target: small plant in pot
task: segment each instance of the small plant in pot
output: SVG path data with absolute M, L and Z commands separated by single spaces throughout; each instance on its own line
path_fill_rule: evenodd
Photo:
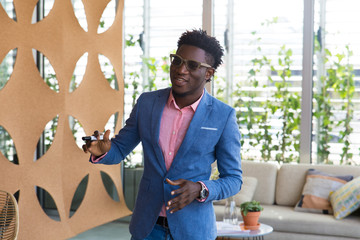
M 258 222 L 259 217 L 261 212 L 263 209 L 263 208 L 260 204 L 260 202 L 253 200 L 254 201 L 250 201 L 242 203 L 240 206 L 241 213 L 243 220 L 244 223 L 241 223 L 244 225 L 245 229 L 254 230 L 258 229 L 260 225 Z

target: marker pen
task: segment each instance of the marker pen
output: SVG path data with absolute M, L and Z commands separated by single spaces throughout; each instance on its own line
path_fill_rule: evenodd
M 90 141 L 88 140 L 93 141 L 97 141 L 98 139 L 94 136 L 86 136 L 82 137 L 82 140 L 87 141 Z M 100 140 L 103 140 L 103 135 L 100 135 Z

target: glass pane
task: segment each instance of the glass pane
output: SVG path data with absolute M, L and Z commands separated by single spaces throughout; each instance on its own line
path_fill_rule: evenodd
M 112 115 L 111 116 L 105 126 L 104 131 L 105 132 L 106 130 L 110 130 L 110 138 L 114 137 L 115 133 L 116 135 L 115 131 L 117 124 L 119 115 L 118 112 L 117 112 Z
M 38 146 L 36 153 L 36 160 L 43 156 L 50 148 L 51 147 L 54 140 L 57 129 L 58 124 L 58 120 L 59 116 L 58 115 L 55 117 L 47 123 L 43 132 L 39 139 Z
M 103 72 L 104 76 L 112 89 L 118 90 L 118 85 L 115 73 L 113 66 L 110 61 L 107 57 L 101 54 L 99 54 L 98 57 L 100 65 L 101 71 Z
M 216 97 L 225 101 L 236 108 L 242 139 L 242 159 L 248 159 L 275 160 L 281 162 L 295 162 L 299 160 L 299 147 L 300 105 L 302 70 L 303 0 L 294 1 L 278 0 L 271 1 L 261 0 L 235 1 L 231 0 L 225 1 L 217 0 L 215 4 L 215 35 L 226 50 L 226 55 L 224 59 L 224 63 L 217 71 L 214 90 Z
M 8 14 L 9 18 L 10 18 L 16 21 L 16 12 L 14 7 L 13 0 L 0 0 L 0 2 L 6 13 Z
M 89 174 L 85 176 L 79 184 L 75 192 L 71 203 L 70 212 L 69 214 L 70 218 L 75 214 L 84 199 L 86 192 L 88 184 Z
M 144 12 L 143 0 L 135 0 L 131 1 L 124 1 L 124 34 L 125 38 L 124 51 L 124 89 L 125 93 L 124 102 L 124 118 L 126 119 L 129 115 L 133 106 L 135 101 L 142 90 L 142 79 L 140 79 L 141 75 L 143 50 L 140 44 L 140 39 L 144 30 L 143 22 Z
M 83 146 L 84 142 L 82 139 L 83 136 L 87 136 L 85 134 L 85 132 L 81 124 L 77 119 L 72 116 L 69 116 L 68 118 L 69 122 L 69 126 L 71 130 L 75 141 L 77 145 L 81 150 L 82 148 L 82 144 Z
M 77 18 L 80 25 L 84 30 L 86 32 L 88 31 L 88 27 L 85 10 L 84 5 L 82 1 L 83 0 L 72 0 L 73 10 L 74 8 L 74 13 L 76 17 Z
M 360 148 L 360 108 L 358 103 L 360 102 L 360 65 L 359 61 L 360 55 L 360 30 L 358 27 L 360 20 L 358 16 L 359 2 L 355 0 L 346 0 L 342 1 L 328 0 L 317 0 L 315 3 L 315 23 L 314 28 L 315 32 L 314 53 L 313 102 L 313 129 L 312 152 L 312 161 L 318 163 L 360 165 L 359 146 Z
M 0 126 L 0 154 L 1 154 L 7 158 L 10 162 L 15 164 L 19 164 L 18 158 L 14 142 L 10 135 L 6 130 L 4 127 Z
M 39 0 L 37 4 L 35 5 L 33 13 L 32 22 L 33 23 L 39 22 L 40 21 L 46 17 L 50 12 L 52 9 L 54 4 L 54 0 Z
M 45 17 L 49 14 L 53 7 L 54 3 L 55 0 L 44 0 L 44 17 Z
M 124 1 L 124 34 L 125 38 L 124 47 L 124 114 L 123 119 L 125 120 L 128 118 L 137 98 L 143 90 L 143 79 L 142 70 L 143 66 L 142 61 L 144 43 L 142 44 L 144 37 L 144 18 L 145 12 L 143 0 Z M 136 148 L 127 158 L 124 162 L 126 167 L 129 167 L 136 164 L 142 163 L 142 149 L 140 144 Z
M 43 54 L 37 50 L 32 48 L 34 60 L 37 64 L 40 76 L 43 78 L 44 82 L 48 85 L 50 89 L 58 93 L 59 91 L 59 85 L 55 71 L 52 66 L 48 58 Z
M 15 49 L 9 51 L 9 52 L 2 61 L 0 65 L 0 90 L 4 87 L 10 78 L 11 75 L 13 71 L 17 54 L 17 48 Z
M 100 171 L 103 184 L 108 194 L 114 201 L 119 202 L 119 195 L 115 184 L 111 177 L 105 172 L 101 171 Z
M 86 68 L 88 60 L 88 53 L 86 52 L 80 57 L 76 64 L 70 83 L 69 91 L 70 93 L 76 90 L 79 86 L 82 81 L 86 71 Z
M 150 91 L 167 87 L 170 85 L 169 76 L 169 54 L 176 50 L 178 38 L 184 31 L 201 28 L 202 24 L 202 1 L 193 1 L 189 0 L 179 1 L 155 0 L 150 1 L 136 0 L 124 2 L 124 34 L 125 38 L 124 61 L 124 74 L 125 94 L 124 119 L 127 119 L 136 100 L 141 93 L 145 91 Z M 126 166 L 134 166 L 142 163 L 141 150 L 141 145 L 139 145 L 130 156 L 126 162 Z
M 56 221 L 61 221 L 58 209 L 55 201 L 52 195 L 45 189 L 41 187 L 37 186 L 35 186 L 35 189 L 38 200 L 41 207 L 46 215 L 50 218 Z M 48 209 L 52 209 L 52 211 L 48 211 Z M 43 198 L 41 197 L 42 195 L 43 197 Z
M 116 9 L 116 2 L 115 0 L 111 0 L 107 5 L 104 11 L 100 20 L 100 24 L 98 30 L 98 32 L 99 34 L 104 32 L 108 30 L 112 25 L 115 19 Z
M 149 23 L 149 30 L 145 29 L 145 34 L 143 37 L 144 44 L 149 44 L 149 52 L 143 60 L 145 66 L 149 71 L 147 76 L 148 82 L 145 86 L 147 91 L 168 87 L 170 83 L 169 74 L 166 70 L 166 67 L 169 63 L 168 56 L 177 49 L 177 42 L 181 34 L 187 30 L 198 29 L 202 27 L 202 7 L 203 1 L 194 1 L 190 0 L 176 1 L 156 0 L 152 0 L 150 4 L 149 11 L 150 20 Z M 149 43 L 146 42 L 146 33 L 149 37 Z

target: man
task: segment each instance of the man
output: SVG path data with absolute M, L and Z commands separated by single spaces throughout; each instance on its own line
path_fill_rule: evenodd
M 194 30 L 183 33 L 178 42 L 178 48 L 175 54 L 171 54 L 170 76 L 173 87 L 152 92 L 144 93 L 140 96 L 125 126 L 113 139 L 109 140 L 109 130 L 104 135 L 104 139 L 95 141 L 86 143 L 83 147 L 84 151 L 92 154 L 90 161 L 94 163 L 109 164 L 116 164 L 121 161 L 141 142 L 143 147 L 144 159 L 144 172 L 140 183 L 138 195 L 130 225 L 130 231 L 133 240 L 146 239 L 172 239 L 177 240 L 202 239 L 216 239 L 216 221 L 212 201 L 227 198 L 239 192 L 242 184 L 240 153 L 240 137 L 234 109 L 212 97 L 204 90 L 205 83 L 210 81 L 216 69 L 222 62 L 223 50 L 218 41 L 201 30 Z M 216 159 L 220 175 L 219 180 L 209 180 L 211 172 L 211 165 Z

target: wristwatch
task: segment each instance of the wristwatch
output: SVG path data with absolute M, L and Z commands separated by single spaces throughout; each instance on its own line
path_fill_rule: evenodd
M 199 182 L 201 185 L 201 190 L 199 195 L 199 199 L 202 200 L 206 199 L 208 195 L 208 191 L 205 185 L 201 182 Z

